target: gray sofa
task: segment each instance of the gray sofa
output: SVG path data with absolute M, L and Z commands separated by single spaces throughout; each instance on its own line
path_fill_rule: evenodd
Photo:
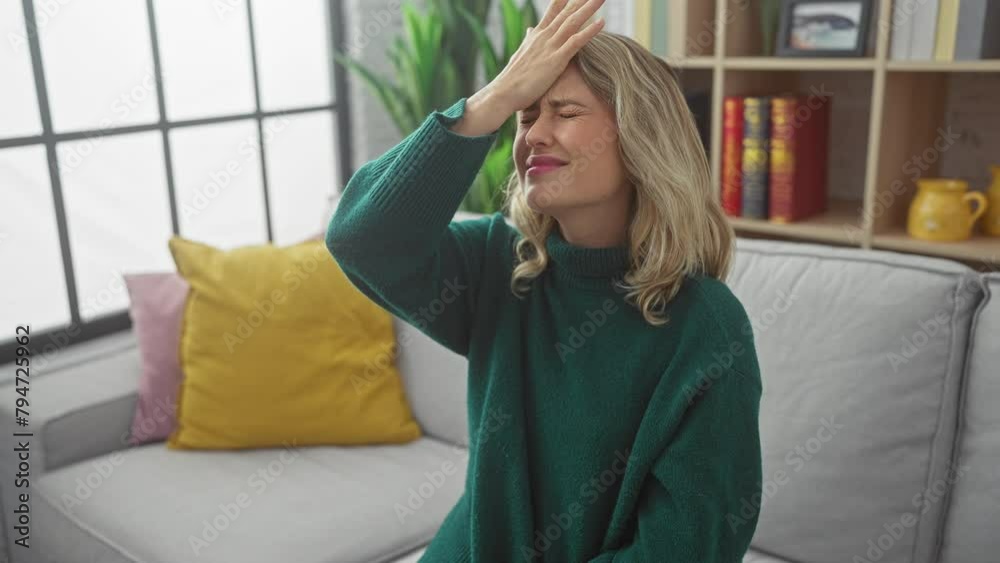
M 759 525 L 747 562 L 849 563 L 981 563 L 1000 560 L 1000 301 L 1000 278 L 981 274 L 949 261 L 890 253 L 741 238 L 730 284 L 753 318 L 764 383 L 760 426 L 765 461 L 762 499 L 747 499 L 742 513 L 730 515 L 730 526 L 740 526 L 760 506 Z M 465 361 L 396 319 L 400 366 L 411 406 L 427 436 L 406 445 L 203 452 L 169 451 L 160 443 L 125 449 L 124 439 L 132 417 L 140 362 L 131 332 L 111 336 L 36 358 L 31 380 L 30 549 L 13 546 L 17 459 L 13 443 L 13 366 L 4 366 L 0 401 L 5 440 L 0 457 L 5 542 L 12 562 L 85 563 L 155 562 L 276 563 L 415 561 L 463 490 L 467 457 Z

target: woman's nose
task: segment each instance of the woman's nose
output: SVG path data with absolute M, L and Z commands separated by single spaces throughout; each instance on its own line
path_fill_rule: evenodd
M 539 117 L 528 125 L 529 129 L 525 135 L 526 142 L 531 145 L 550 143 L 552 134 L 551 127 L 548 118 Z

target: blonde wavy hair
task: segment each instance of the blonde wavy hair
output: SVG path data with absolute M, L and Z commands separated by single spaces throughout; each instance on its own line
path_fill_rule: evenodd
M 725 281 L 730 271 L 735 236 L 712 185 L 710 167 L 693 119 L 672 66 L 632 39 L 612 32 L 600 32 L 578 51 L 570 64 L 575 64 L 592 92 L 611 107 L 618 126 L 619 152 L 628 180 L 635 190 L 627 235 L 631 266 L 618 287 L 626 293 L 626 301 L 639 309 L 647 322 L 655 326 L 668 324 L 669 318 L 663 311 L 678 293 L 687 274 L 702 274 Z M 529 291 L 532 280 L 542 274 L 549 262 L 545 242 L 551 231 L 557 227 L 555 218 L 529 209 L 524 189 L 515 170 L 506 184 L 503 207 L 523 237 L 518 240 L 515 250 L 518 261 L 512 274 L 511 289 L 519 298 Z

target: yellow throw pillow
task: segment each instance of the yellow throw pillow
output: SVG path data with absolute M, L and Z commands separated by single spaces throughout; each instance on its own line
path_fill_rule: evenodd
M 170 449 L 234 449 L 296 445 L 353 445 L 409 442 L 422 436 L 420 427 L 414 419 L 394 360 L 396 343 L 390 314 L 369 300 L 349 282 L 321 240 L 306 241 L 283 248 L 269 244 L 224 250 L 175 236 L 167 243 L 179 272 L 190 286 L 181 329 L 180 362 L 185 377 L 178 394 L 177 425 L 166 442 Z

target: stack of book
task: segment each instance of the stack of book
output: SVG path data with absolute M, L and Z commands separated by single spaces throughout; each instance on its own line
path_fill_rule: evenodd
M 987 59 L 1000 57 L 1000 0 L 895 0 L 891 20 L 890 57 L 895 60 L 935 60 L 942 61 Z
M 791 223 L 827 210 L 827 152 L 831 98 L 814 95 L 750 97 L 728 96 L 724 98 L 721 173 L 721 197 L 724 210 L 728 216 L 763 219 L 778 223 Z

